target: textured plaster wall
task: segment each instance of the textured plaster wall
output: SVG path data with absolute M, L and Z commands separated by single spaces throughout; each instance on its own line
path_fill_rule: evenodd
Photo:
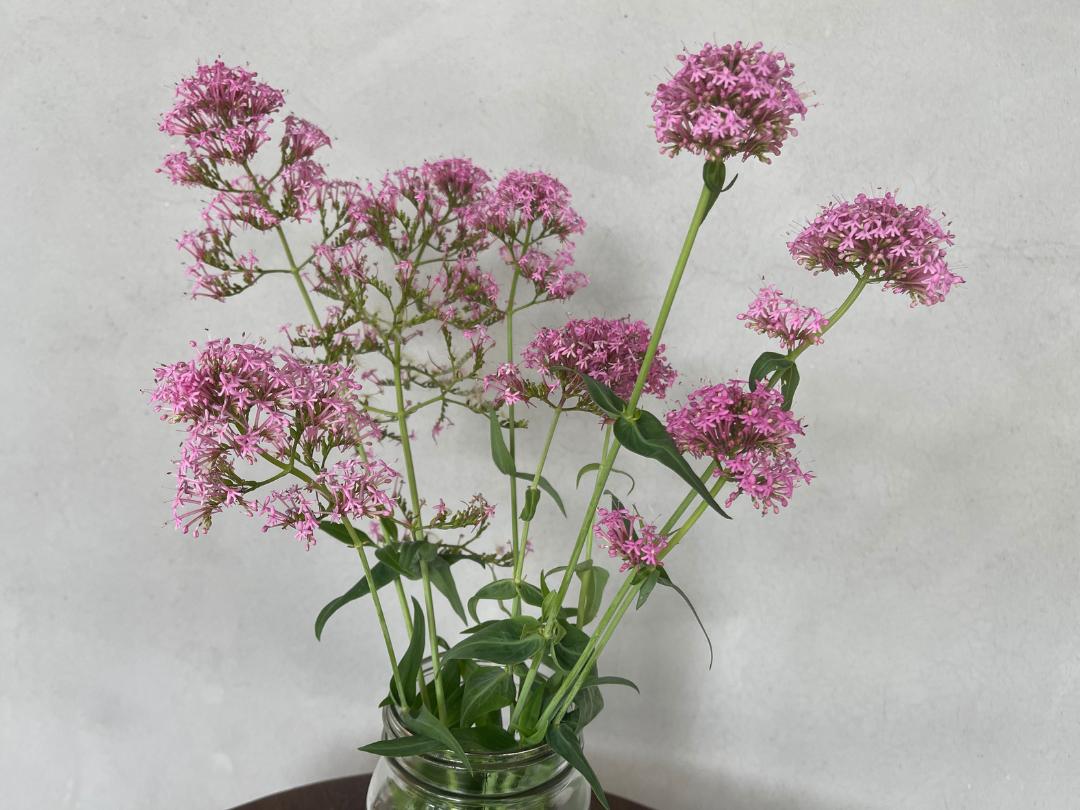
M 805 362 L 798 408 L 809 424 L 801 454 L 818 477 L 782 516 L 762 518 L 740 505 L 733 523 L 707 522 L 671 562 L 672 573 L 695 598 L 718 649 L 712 672 L 699 633 L 680 602 L 663 592 L 611 644 L 606 666 L 639 682 L 644 695 L 616 692 L 588 736 L 589 753 L 609 787 L 667 810 L 1075 808 L 1080 804 L 1080 540 L 1077 536 L 1078 374 L 1077 55 L 1080 8 L 1073 2 L 258 3 L 6 1 L 0 8 L 0 224 L 3 276 L 0 610 L 0 804 L 13 808 L 223 808 L 285 787 L 369 768 L 355 747 L 375 736 L 386 673 L 368 609 L 343 612 L 317 644 L 310 629 L 318 607 L 357 578 L 356 559 L 329 543 L 310 551 L 241 517 L 223 517 L 209 536 L 195 541 L 166 526 L 177 434 L 152 416 L 144 395 L 153 365 L 187 356 L 189 338 L 268 333 L 303 316 L 290 284 L 269 282 L 228 305 L 189 301 L 174 238 L 197 220 L 197 198 L 153 173 L 167 145 L 155 126 L 178 77 L 219 54 L 290 90 L 288 108 L 323 124 L 336 139 L 329 161 L 336 174 L 365 177 L 434 155 L 468 154 L 495 172 L 522 165 L 548 169 L 566 181 L 589 225 L 577 259 L 594 284 L 566 307 L 552 306 L 537 323 L 600 311 L 652 319 L 697 192 L 698 161 L 660 157 L 651 138 L 647 93 L 672 69 L 680 46 L 743 38 L 786 50 L 817 105 L 774 166 L 749 165 L 706 223 L 665 339 L 684 384 L 742 374 L 764 344 L 734 319 L 763 278 L 826 308 L 847 293 L 843 280 L 808 277 L 786 258 L 785 237 L 823 201 L 881 187 L 949 212 L 957 238 L 952 261 L 969 283 L 938 308 L 909 310 L 901 298 L 873 291 Z M 436 450 L 423 441 L 424 483 L 452 501 L 494 481 L 482 425 L 462 417 Z M 562 437 L 550 477 L 567 477 L 593 455 L 597 434 L 582 421 Z M 648 514 L 668 509 L 679 490 L 668 476 L 638 465 L 637 505 Z M 537 563 L 552 565 L 569 541 L 570 524 L 547 514 L 539 525 Z M 562 485 L 574 507 L 585 498 Z

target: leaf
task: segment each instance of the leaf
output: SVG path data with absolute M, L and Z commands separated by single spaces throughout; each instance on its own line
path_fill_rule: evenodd
M 582 478 L 587 472 L 596 472 L 601 466 L 597 461 L 583 466 L 578 472 L 575 487 L 579 486 Z M 614 467 L 609 472 L 622 475 L 629 479 L 630 483 L 630 487 L 626 494 L 628 495 L 632 493 L 636 485 L 635 479 L 629 473 Z
M 645 604 L 656 585 L 660 577 L 660 573 L 661 569 L 657 568 L 650 571 L 639 589 L 637 601 L 635 609 L 638 610 Z
M 376 547 L 375 555 L 378 560 L 391 568 L 398 574 L 414 580 L 421 576 L 416 549 L 417 544 L 412 542 L 390 543 Z
M 503 752 L 513 750 L 519 746 L 515 736 L 499 726 L 491 725 L 481 725 L 474 728 L 453 729 L 453 733 L 466 748 L 492 752 Z
M 463 623 L 467 623 L 466 615 L 449 563 L 440 556 L 436 555 L 426 564 L 431 582 L 446 598 Z
M 691 611 L 705 637 L 708 644 L 710 657 L 709 664 L 709 669 L 713 667 L 714 654 L 711 640 L 700 617 L 686 593 L 680 588 L 674 584 L 667 572 L 663 569 L 658 569 L 660 573 L 659 579 L 659 583 L 667 587 L 674 589 L 683 599 Z
M 321 634 L 328 619 L 342 607 L 351 602 L 366 596 L 369 592 L 369 584 L 366 576 L 361 579 L 351 588 L 340 596 L 332 600 L 324 606 L 318 615 L 315 624 L 315 632 L 317 639 L 321 639 Z M 378 563 L 370 570 L 377 590 L 395 579 L 395 572 L 384 564 Z
M 414 736 L 410 736 L 393 739 L 386 739 L 371 743 L 360 747 L 359 750 L 379 756 L 390 757 L 401 757 L 419 755 L 444 750 L 446 746 L 439 742 L 428 737 Z
M 517 593 L 512 579 L 502 579 L 485 584 L 468 600 L 468 611 L 475 621 L 479 622 L 476 608 L 480 600 L 501 600 L 512 599 Z
M 583 687 L 610 685 L 620 685 L 630 687 L 640 694 L 640 689 L 634 682 L 626 678 L 618 676 L 595 676 L 587 679 L 583 684 Z
M 781 371 L 794 364 L 786 355 L 774 352 L 763 352 L 752 364 L 749 374 L 749 386 L 751 391 L 756 390 L 758 381 L 768 377 L 777 371 Z
M 707 488 L 680 452 L 661 421 L 654 415 L 641 409 L 636 420 L 632 421 L 624 417 L 617 419 L 614 425 L 614 435 L 622 445 L 632 452 L 659 461 L 677 474 L 697 492 L 713 510 L 726 518 L 731 519 L 715 500 Z
M 799 383 L 799 373 L 796 365 L 793 361 L 789 367 L 782 372 L 780 377 L 781 389 L 783 396 L 782 408 L 786 410 L 790 410 L 795 392 Z
M 579 733 L 603 710 L 604 702 L 599 689 L 595 686 L 585 687 L 583 686 L 573 698 L 574 709 L 567 715 L 564 722 L 570 722 Z
M 472 770 L 470 762 L 460 742 L 441 721 L 430 712 L 425 706 L 421 705 L 415 714 L 404 712 L 400 714 L 402 722 L 407 728 L 415 734 L 438 742 L 445 749 L 452 751 L 468 769 Z
M 548 726 L 545 738 L 550 747 L 585 777 L 591 786 L 596 797 L 603 807 L 610 810 L 610 805 L 599 781 L 584 755 L 579 738 L 575 732 L 562 724 Z
M 563 502 L 559 494 L 545 477 L 541 476 L 538 480 L 538 486 L 553 499 L 563 516 L 565 517 L 567 513 Z M 534 475 L 522 472 L 517 472 L 513 474 L 515 478 L 532 482 Z
M 328 521 L 319 521 L 319 527 L 323 532 L 347 546 L 354 547 L 354 544 L 347 530 L 344 525 L 335 523 Z M 353 530 L 362 545 L 367 546 L 374 545 L 370 537 L 361 530 L 354 528 Z
M 399 540 L 399 528 L 397 523 L 388 517 L 383 516 L 378 519 L 386 542 L 395 543 Z
M 626 404 L 611 388 L 583 372 L 573 368 L 555 365 L 550 367 L 554 370 L 560 371 L 575 375 L 581 379 L 592 402 L 603 413 L 613 418 L 617 418 L 625 412 Z
M 412 706 L 417 696 L 417 680 L 423 661 L 425 646 L 424 617 L 420 603 L 417 599 L 413 598 L 413 611 L 412 632 L 408 646 L 398 665 L 398 669 L 402 682 L 402 688 L 405 692 L 403 705 Z
M 511 618 L 493 622 L 468 636 L 445 653 L 444 660 L 465 659 L 482 660 L 504 665 L 518 663 L 529 659 L 543 648 L 544 640 L 538 635 L 523 635 L 526 631 L 523 626 Z
M 590 637 L 578 627 L 571 625 L 564 625 L 565 635 L 554 645 L 554 654 L 555 662 L 564 670 L 571 670 L 585 650 Z
M 611 573 L 605 568 L 595 565 L 591 565 L 586 568 L 575 572 L 581 582 L 581 587 L 584 598 L 580 607 L 579 626 L 584 626 L 591 622 L 597 615 L 602 602 L 603 593 Z
M 490 428 L 490 438 L 492 457 L 497 469 L 505 475 L 515 475 L 515 464 L 503 437 L 502 430 L 498 417 L 492 410 L 489 414 Z
M 505 669 L 497 667 L 478 667 L 465 681 L 461 707 L 461 725 L 467 727 L 486 713 L 501 709 L 513 703 L 515 698 L 515 686 L 513 678 Z
M 531 521 L 535 515 L 537 505 L 541 495 L 541 490 L 530 487 L 525 492 L 525 503 L 520 514 L 520 519 L 524 521 Z

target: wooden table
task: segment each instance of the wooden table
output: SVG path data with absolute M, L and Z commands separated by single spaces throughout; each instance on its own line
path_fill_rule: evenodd
M 362 810 L 371 774 L 365 774 L 320 782 L 274 794 L 237 807 L 232 810 Z M 611 810 L 650 810 L 645 806 L 608 794 Z M 591 806 L 592 810 L 603 810 L 594 798 Z

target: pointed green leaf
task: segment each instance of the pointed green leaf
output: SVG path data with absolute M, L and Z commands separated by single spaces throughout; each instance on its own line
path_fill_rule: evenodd
M 510 751 L 518 747 L 518 742 L 514 736 L 500 726 L 490 725 L 482 725 L 472 728 L 456 729 L 452 731 L 466 749 L 491 752 L 501 752 Z
M 785 370 L 792 362 L 786 355 L 774 352 L 763 352 L 752 364 L 749 374 L 749 386 L 751 391 L 755 390 L 759 381 L 768 377 L 775 372 Z
M 410 736 L 401 738 L 380 740 L 360 747 L 359 750 L 379 756 L 390 757 L 399 757 L 414 756 L 444 750 L 446 746 L 437 741 L 427 737 Z
M 610 685 L 620 685 L 630 687 L 640 694 L 640 689 L 634 682 L 626 678 L 618 676 L 596 676 L 587 679 L 583 684 L 583 687 Z
M 520 513 L 520 519 L 524 521 L 531 521 L 535 515 L 537 506 L 541 495 L 541 491 L 530 487 L 525 490 L 525 502 Z
M 419 601 L 413 597 L 413 611 L 412 632 L 408 646 L 398 665 L 398 671 L 402 680 L 402 687 L 405 691 L 404 700 L 404 705 L 409 706 L 413 704 L 417 696 L 417 685 L 418 675 L 421 670 L 425 648 L 424 616 Z M 393 678 L 391 688 L 393 692 Z
M 498 470 L 506 475 L 513 475 L 515 471 L 514 461 L 505 442 L 498 416 L 495 411 L 489 412 L 491 450 L 494 463 Z
M 513 678 L 504 668 L 494 667 L 479 667 L 465 679 L 461 708 L 461 725 L 467 727 L 483 715 L 513 704 L 515 697 L 515 686 Z
M 700 628 L 705 636 L 709 649 L 709 669 L 712 668 L 714 657 L 713 645 L 706 629 L 699 615 L 688 596 L 683 590 L 673 583 L 665 569 L 658 569 L 660 572 L 659 583 L 675 590 L 683 599 L 691 611 Z
M 407 728 L 415 734 L 435 741 L 441 744 L 443 748 L 452 751 L 471 772 L 471 764 L 461 744 L 446 726 L 422 704 L 415 713 L 404 712 L 400 714 L 402 722 Z
M 369 593 L 369 585 L 366 576 L 346 592 L 325 605 L 319 613 L 315 623 L 315 632 L 317 639 L 321 639 L 321 634 L 327 621 L 343 606 L 365 596 Z M 393 581 L 396 573 L 386 565 L 379 563 L 370 570 L 377 589 Z
M 499 664 L 515 664 L 529 659 L 543 648 L 544 642 L 540 636 L 533 634 L 514 619 L 506 619 L 493 622 L 468 636 L 445 653 L 444 660 L 467 659 L 488 661 Z
M 475 621 L 480 622 L 476 610 L 479 600 L 503 600 L 512 599 L 517 593 L 512 579 L 501 579 L 483 585 L 468 601 L 468 611 Z
M 578 471 L 576 481 L 576 487 L 580 485 L 580 481 L 585 474 L 591 472 L 596 472 L 601 466 L 598 462 L 593 462 L 585 465 Z M 625 476 L 630 482 L 630 486 L 626 494 L 628 495 L 632 493 L 636 485 L 635 479 L 628 472 L 613 467 L 609 472 Z
M 583 686 L 576 694 L 573 699 L 573 710 L 566 715 L 563 722 L 570 723 L 579 732 L 585 728 L 602 710 L 604 706 L 604 701 L 599 689 L 595 686 Z
M 635 609 L 638 610 L 645 604 L 655 587 L 660 577 L 660 569 L 652 569 L 647 575 L 639 590 Z
M 695 490 L 709 505 L 712 509 L 724 517 L 729 518 L 680 452 L 661 421 L 654 415 L 641 409 L 635 422 L 623 417 L 618 418 L 614 425 L 614 433 L 619 442 L 630 451 L 658 461 L 672 470 Z
M 584 626 L 590 623 L 597 615 L 601 606 L 604 589 L 609 579 L 610 573 L 607 569 L 595 565 L 591 565 L 587 568 L 575 572 L 580 580 L 580 586 L 584 597 L 581 607 L 579 626 Z
M 799 373 L 796 365 L 792 362 L 781 374 L 780 380 L 783 399 L 782 407 L 786 410 L 790 410 L 793 400 L 793 398 L 799 383 Z
M 541 476 L 537 482 L 540 489 L 550 496 L 565 518 L 567 513 L 563 502 L 559 494 L 545 477 Z M 525 480 L 531 483 L 534 475 L 522 472 L 515 472 L 514 477 L 521 480 Z
M 601 412 L 613 418 L 617 418 L 625 412 L 626 404 L 611 388 L 583 372 L 576 369 L 564 366 L 551 366 L 553 370 L 562 372 L 579 377 L 582 381 L 590 399 Z
M 610 806 L 599 780 L 584 756 L 580 740 L 574 730 L 563 724 L 549 726 L 545 738 L 550 747 L 585 777 L 591 786 L 596 797 L 603 807 L 610 810 Z
M 458 592 L 449 563 L 440 556 L 435 555 L 427 564 L 430 581 L 444 596 L 463 623 L 467 622 L 465 610 Z
M 344 525 L 335 523 L 328 521 L 320 521 L 319 526 L 320 530 L 347 546 L 354 547 L 354 544 L 347 530 Z M 353 531 L 364 546 L 369 546 L 374 545 L 370 537 L 362 531 L 354 527 Z

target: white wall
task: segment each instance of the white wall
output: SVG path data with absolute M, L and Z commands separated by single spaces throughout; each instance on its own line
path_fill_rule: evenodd
M 343 612 L 317 644 L 310 628 L 320 606 L 359 576 L 354 557 L 328 542 L 310 551 L 241 517 L 222 518 L 208 537 L 193 541 L 167 526 L 177 436 L 145 404 L 153 365 L 187 356 L 189 338 L 262 333 L 303 318 L 290 285 L 268 283 L 226 305 L 189 301 L 174 238 L 197 220 L 197 198 L 153 173 L 168 145 L 155 126 L 177 80 L 201 58 L 246 62 L 288 93 L 289 108 L 324 125 L 336 139 L 329 163 L 337 174 L 366 177 L 435 155 L 468 154 L 495 172 L 518 166 L 546 168 L 566 181 L 590 226 L 577 255 L 594 284 L 564 310 L 653 317 L 697 192 L 699 162 L 661 158 L 651 137 L 648 92 L 672 70 L 680 46 L 745 38 L 786 50 L 817 104 L 774 166 L 748 166 L 705 226 L 665 341 L 684 383 L 743 374 L 764 343 L 734 320 L 763 278 L 826 308 L 847 293 L 844 281 L 809 277 L 786 257 L 785 238 L 823 202 L 880 187 L 947 211 L 958 239 L 951 260 L 969 283 L 930 311 L 875 290 L 805 361 L 798 408 L 809 424 L 801 455 L 818 476 L 781 517 L 761 518 L 742 505 L 733 523 L 707 523 L 671 562 L 672 573 L 696 599 L 718 647 L 711 673 L 696 626 L 670 593 L 658 594 L 613 643 L 606 667 L 640 682 L 644 695 L 614 693 L 587 743 L 608 787 L 665 809 L 1073 808 L 1080 793 L 1080 544 L 1076 540 L 1078 227 L 1076 137 L 1078 6 L 1068 2 L 317 3 L 74 3 L 9 1 L 0 11 L 0 227 L 3 263 L 3 537 L 0 554 L 0 803 L 13 808 L 221 808 L 293 785 L 370 768 L 354 748 L 374 737 L 386 673 L 368 608 Z M 482 485 L 499 497 L 481 426 L 463 417 L 423 468 L 450 501 Z M 566 436 L 551 476 L 573 476 L 596 434 L 582 421 Z M 679 489 L 665 473 L 634 493 L 643 512 L 667 510 Z M 541 523 L 539 559 L 551 564 L 568 543 L 571 524 L 550 516 Z

